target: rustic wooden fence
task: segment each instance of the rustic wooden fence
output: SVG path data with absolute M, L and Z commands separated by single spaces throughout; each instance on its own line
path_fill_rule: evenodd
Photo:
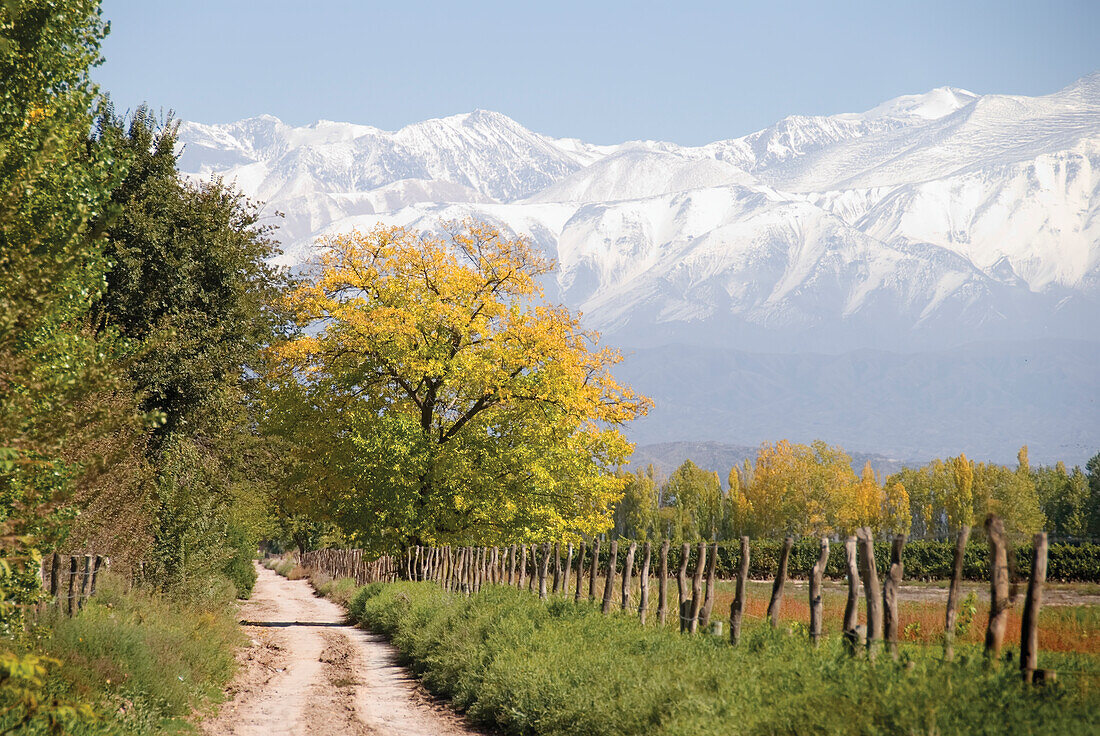
M 399 554 L 370 559 L 360 550 L 325 549 L 301 555 L 301 566 L 334 578 L 351 578 L 360 584 L 399 580 L 432 581 L 448 590 L 472 595 L 487 585 L 509 585 L 530 590 L 545 600 L 552 594 L 571 594 L 579 602 L 584 596 L 586 543 L 515 544 L 505 547 L 463 546 L 415 546 Z M 898 535 L 891 540 L 889 562 L 880 579 L 875 557 L 872 530 L 863 527 L 844 543 L 848 595 L 843 620 L 843 637 L 851 652 L 875 658 L 883 647 L 892 658 L 898 658 L 899 617 L 898 590 L 903 579 L 906 538 Z M 667 621 L 670 542 L 665 540 L 655 549 L 651 542 L 629 543 L 621 573 L 618 569 L 618 541 L 611 540 L 606 565 L 600 570 L 600 540 L 593 541 L 586 598 L 596 601 L 596 579 L 604 578 L 601 608 L 606 615 L 614 609 L 635 612 L 644 625 L 647 617 L 654 552 L 657 558 L 657 615 L 660 625 Z M 691 635 L 704 630 L 721 635 L 724 622 L 712 619 L 719 551 L 718 543 L 697 542 L 695 553 L 686 541 L 681 547 L 675 576 L 680 630 Z M 990 609 L 984 651 L 990 661 L 1000 658 L 1010 603 L 1008 552 L 1002 519 L 992 514 L 984 521 L 989 550 Z M 1053 679 L 1054 672 L 1038 669 L 1038 617 L 1047 570 L 1047 534 L 1039 533 L 1033 539 L 1030 573 L 1021 626 L 1020 670 L 1026 683 Z M 951 660 L 969 527 L 958 533 L 953 570 L 945 613 L 944 658 Z M 829 539 L 819 539 L 819 554 L 809 573 L 809 640 L 816 647 L 822 631 L 822 579 L 831 554 Z M 735 571 L 736 591 L 728 617 L 730 643 L 739 644 L 748 591 L 750 539 L 741 537 L 739 566 Z M 776 568 L 766 618 L 772 627 L 778 626 L 779 613 L 786 586 L 788 561 L 793 539 L 783 541 Z M 639 600 L 635 610 L 632 578 L 640 555 Z M 861 582 L 865 597 L 866 621 L 858 624 L 858 597 Z M 696 563 L 688 576 L 691 558 Z
M 106 556 L 87 554 L 66 554 L 54 553 L 43 559 L 39 574 L 43 589 L 48 591 L 52 602 L 70 616 L 81 609 L 89 598 L 95 594 L 100 573 L 111 570 L 111 558 Z

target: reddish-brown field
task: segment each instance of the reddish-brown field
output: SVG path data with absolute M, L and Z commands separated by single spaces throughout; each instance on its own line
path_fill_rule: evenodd
M 1039 617 L 1040 647 L 1045 651 L 1100 654 L 1100 597 L 1095 586 L 1060 585 L 1051 587 L 1047 594 L 1050 604 L 1044 606 Z M 947 590 L 941 586 L 919 583 L 904 586 L 899 595 L 901 603 L 900 620 L 901 640 L 938 647 L 942 641 Z M 988 587 L 967 583 L 962 592 L 959 619 L 970 623 L 956 640 L 961 643 L 982 643 L 988 616 Z M 780 617 L 783 624 L 807 626 L 809 619 L 808 587 L 805 581 L 789 581 L 785 588 Z M 823 629 L 826 635 L 840 633 L 847 590 L 842 583 L 830 581 L 825 584 Z M 772 587 L 771 581 L 750 581 L 744 626 L 747 630 L 764 621 Z M 734 583 L 719 580 L 712 616 L 713 621 L 727 621 L 734 594 Z M 1022 586 L 1009 615 L 1006 646 L 1017 646 L 1019 641 L 1024 590 Z M 677 625 L 676 612 L 678 596 L 675 578 L 668 581 L 668 625 Z M 649 620 L 656 621 L 658 585 L 653 579 L 650 589 Z M 640 592 L 636 580 L 631 598 L 633 607 L 637 607 Z M 865 601 L 861 587 L 860 598 L 860 622 L 864 621 Z M 614 601 L 617 606 L 621 605 L 621 581 L 616 586 Z M 602 580 L 597 582 L 596 597 L 602 597 Z M 588 583 L 587 577 L 582 587 L 587 595 Z M 570 594 L 575 590 L 575 578 L 570 587 Z M 690 598 L 690 579 L 687 594 Z

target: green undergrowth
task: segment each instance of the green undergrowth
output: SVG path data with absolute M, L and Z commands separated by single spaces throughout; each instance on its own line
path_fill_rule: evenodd
M 273 571 L 282 576 L 292 580 L 296 580 L 305 577 L 305 570 L 297 564 L 295 560 L 287 556 L 281 557 L 273 557 L 267 558 L 262 561 L 262 565 L 266 568 Z
M 63 731 L 75 734 L 137 734 L 192 733 L 191 717 L 221 699 L 224 687 L 235 670 L 234 649 L 241 644 L 243 635 L 237 624 L 234 586 L 226 579 L 209 579 L 169 596 L 139 589 L 127 592 L 122 581 L 109 576 L 102 580 L 96 594 L 75 617 L 67 618 L 48 609 L 28 635 L 27 648 L 60 662 L 50 667 L 42 692 L 49 701 L 89 703 L 97 716 L 83 719 Z M 33 734 L 51 733 L 45 715 L 19 728 L 18 733 Z M 0 733 L 5 733 L 23 715 L 18 708 L 0 716 Z
M 803 633 L 778 633 L 760 625 L 747 631 L 736 649 L 717 636 L 682 636 L 670 628 L 642 627 L 632 616 L 602 616 L 593 604 L 562 599 L 541 603 L 527 592 L 492 585 L 471 598 L 449 593 L 430 583 L 373 584 L 360 589 L 349 604 L 353 618 L 389 637 L 430 690 L 449 699 L 475 721 L 508 734 L 553 735 L 718 734 L 1084 734 L 1100 732 L 1100 691 L 1097 679 L 1063 676 L 1055 685 L 1025 688 L 1012 665 L 987 666 L 976 649 L 961 649 L 955 663 L 941 663 L 938 648 L 906 648 L 897 664 L 884 654 L 875 662 L 848 656 L 837 637 L 826 639 L 817 651 L 810 648 Z M 1061 655 L 1042 665 L 1096 670 L 1095 657 Z

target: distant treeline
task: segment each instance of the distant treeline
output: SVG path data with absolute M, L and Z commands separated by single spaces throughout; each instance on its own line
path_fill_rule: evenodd
M 1048 580 L 1062 582 L 1100 582 L 1100 543 L 1055 543 L 1048 546 Z M 903 555 L 905 580 L 942 580 L 951 578 L 955 541 L 915 540 L 906 544 Z M 769 580 L 775 576 L 783 543 L 780 539 L 750 539 L 749 577 Z M 820 553 L 819 541 L 810 537 L 795 542 L 788 557 L 788 573 L 793 578 L 806 578 Z M 989 546 L 975 534 L 966 547 L 963 574 L 966 580 L 989 580 Z M 734 577 L 741 561 L 740 541 L 718 542 L 717 576 L 725 578 Z M 1032 543 L 1028 540 L 1013 547 L 1009 558 L 1010 576 L 1012 580 L 1025 580 L 1031 573 Z M 826 578 L 843 579 L 846 573 L 843 544 L 833 545 L 824 574 Z M 889 569 L 890 541 L 883 539 L 875 543 L 876 566 L 880 570 Z M 668 553 L 668 568 L 672 576 L 681 564 L 682 546 L 671 543 Z M 629 546 L 620 542 L 616 556 L 618 569 L 623 571 Z M 609 546 L 604 543 L 599 551 L 598 570 L 606 570 Z M 693 569 L 697 561 L 697 544 L 690 544 L 688 569 Z M 637 551 L 634 558 L 634 573 L 640 573 L 643 557 Z M 592 558 L 592 547 L 588 545 L 582 567 L 586 570 Z M 655 560 L 661 543 L 653 543 L 651 552 Z
M 877 477 L 868 462 L 860 476 L 853 471 L 850 457 L 840 448 L 817 442 L 807 446 L 783 441 L 762 446 L 755 459 L 730 470 L 725 490 L 718 473 L 704 470 L 688 460 L 662 481 L 652 467 L 627 475 L 623 498 L 615 505 L 613 536 L 645 540 L 731 540 L 746 535 L 756 538 L 846 536 L 865 525 L 880 534 L 906 534 L 917 540 L 944 540 L 992 512 L 1001 516 L 1011 537 L 1022 540 L 1043 529 L 1056 539 L 1077 541 L 1100 538 L 1100 452 L 1082 468 L 1067 469 L 1064 464 L 1031 468 L 1026 446 L 1019 451 L 1017 467 L 972 462 L 965 455 L 933 461 L 919 468 L 906 468 L 885 478 Z

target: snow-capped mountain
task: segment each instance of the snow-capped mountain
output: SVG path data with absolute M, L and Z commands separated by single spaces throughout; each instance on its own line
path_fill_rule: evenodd
M 1046 97 L 979 95 L 950 87 L 896 98 L 865 112 L 821 117 L 792 116 L 750 135 L 696 147 L 649 141 L 602 146 L 538 135 L 499 113 L 481 111 L 417 123 L 391 133 L 367 126 L 324 121 L 298 129 L 267 115 L 224 125 L 182 124 L 180 169 L 195 177 L 221 176 L 287 216 L 281 231 L 288 264 L 307 263 L 317 236 L 386 222 L 433 229 L 441 220 L 473 216 L 529 236 L 559 262 L 549 294 L 584 313 L 585 322 L 624 348 L 656 348 L 673 342 L 701 347 L 774 352 L 949 349 L 974 340 L 1054 338 L 1097 340 L 1100 320 L 1100 77 L 1098 72 Z M 652 439 L 723 439 L 702 433 L 698 436 Z M 1089 427 L 1100 438 L 1100 419 Z

